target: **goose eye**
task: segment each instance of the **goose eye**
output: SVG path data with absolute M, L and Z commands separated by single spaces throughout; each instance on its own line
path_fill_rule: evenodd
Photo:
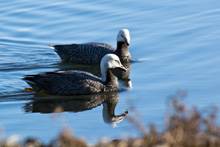
M 121 63 L 117 60 L 114 60 L 119 64 Z
M 124 38 L 124 37 L 121 33 L 121 37 Z

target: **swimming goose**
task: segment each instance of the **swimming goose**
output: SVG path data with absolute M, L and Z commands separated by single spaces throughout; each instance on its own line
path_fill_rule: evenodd
M 127 29 L 123 29 L 121 30 L 120 30 L 117 36 L 117 48 L 105 43 L 89 43 L 79 44 L 59 45 L 50 45 L 48 46 L 52 47 L 59 56 L 61 58 L 62 62 L 68 62 L 80 64 L 99 64 L 103 56 L 109 53 L 113 53 L 117 55 L 120 58 L 121 62 L 129 62 L 131 58 L 131 56 L 128 47 L 130 43 L 130 37 L 129 32 Z
M 125 71 L 125 67 L 121 64 L 120 60 L 117 55 L 113 54 L 107 54 L 102 58 L 100 66 L 101 68 L 102 79 L 90 73 L 82 71 L 73 70 L 67 71 L 49 72 L 41 74 L 33 75 L 28 75 L 23 78 L 23 80 L 27 82 L 36 92 L 44 91 L 48 94 L 57 95 L 81 95 L 97 93 L 105 92 L 114 91 L 118 90 L 118 82 L 116 78 L 112 73 L 111 69 L 118 68 Z

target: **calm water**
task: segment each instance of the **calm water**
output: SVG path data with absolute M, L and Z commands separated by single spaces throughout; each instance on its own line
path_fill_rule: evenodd
M 77 68 L 79 66 L 73 65 L 66 65 L 60 64 L 60 60 L 56 53 L 48 47 L 48 44 L 61 44 L 91 42 L 104 42 L 116 46 L 116 36 L 120 28 L 126 28 L 130 29 L 131 39 L 130 51 L 134 60 L 140 60 L 141 62 L 132 63 L 130 76 L 133 86 L 132 90 L 117 93 L 113 100 L 116 115 L 122 114 L 129 108 L 128 101 L 130 100 L 140 113 L 143 121 L 147 125 L 153 122 L 162 127 L 165 111 L 166 113 L 166 102 L 169 95 L 174 93 L 179 89 L 184 89 L 188 91 L 188 98 L 185 100 L 188 105 L 196 105 L 202 109 L 214 104 L 220 107 L 220 11 L 220 0 L 188 0 L 184 1 L 174 0 L 152 1 L 154 0 L 140 1 L 129 1 L 125 0 L 111 1 L 88 1 L 76 0 L 72 1 L 50 0 L 42 1 L 28 0 L 13 1 L 1 1 L 0 6 L 0 129 L 0 137 L 17 134 L 22 137 L 31 136 L 37 137 L 46 143 L 55 138 L 65 125 L 70 127 L 75 135 L 87 139 L 90 143 L 94 143 L 102 136 L 106 136 L 113 139 L 131 135 L 136 136 L 140 134 L 125 120 L 121 121 L 115 128 L 105 122 L 103 118 L 106 102 L 102 105 L 101 103 L 105 101 L 107 97 L 85 97 L 85 103 L 89 103 L 93 100 L 100 99 L 87 111 L 86 107 L 80 110 L 76 109 L 78 105 L 80 97 L 68 98 L 64 101 L 57 101 L 50 97 L 43 97 L 43 101 L 37 101 L 38 97 L 31 93 L 22 92 L 22 90 L 28 86 L 24 81 L 20 80 L 24 75 L 56 70 Z M 52 115 L 53 106 L 61 103 L 63 104 L 65 112 L 60 115 Z

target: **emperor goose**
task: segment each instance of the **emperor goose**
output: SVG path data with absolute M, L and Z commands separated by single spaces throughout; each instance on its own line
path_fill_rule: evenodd
M 66 71 L 50 72 L 34 75 L 27 75 L 22 79 L 25 81 L 37 92 L 43 91 L 47 93 L 47 94 L 58 95 L 83 95 L 97 93 L 113 91 L 117 91 L 118 89 L 118 82 L 116 78 L 112 73 L 111 69 L 118 68 L 125 71 L 126 69 L 121 63 L 117 55 L 113 54 L 106 54 L 102 59 L 100 64 L 101 70 L 102 78 L 100 78 L 88 72 L 73 70 Z
M 58 45 L 50 45 L 48 46 L 52 47 L 59 56 L 61 58 L 62 62 L 67 62 L 81 64 L 100 64 L 100 62 L 103 56 L 109 53 L 111 53 L 115 54 L 120 58 L 121 62 L 129 62 L 131 58 L 131 56 L 128 47 L 130 43 L 130 37 L 129 32 L 127 29 L 123 29 L 118 32 L 117 39 L 117 48 L 105 43 L 90 43 L 78 44 Z

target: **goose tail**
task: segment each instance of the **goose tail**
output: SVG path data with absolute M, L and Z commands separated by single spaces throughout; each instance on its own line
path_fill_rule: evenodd
M 36 91 L 38 92 L 43 88 L 40 83 L 38 83 L 35 76 L 33 75 L 28 75 L 23 78 L 21 79 L 23 80 Z

